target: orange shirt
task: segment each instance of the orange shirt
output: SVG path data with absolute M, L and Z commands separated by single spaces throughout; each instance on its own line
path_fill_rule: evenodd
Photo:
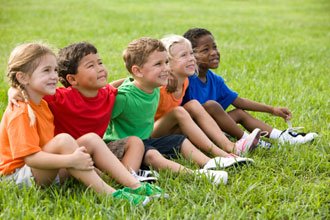
M 174 108 L 181 105 L 182 100 L 189 83 L 188 77 L 184 82 L 181 95 L 179 98 L 173 97 L 175 96 L 171 93 L 169 93 L 166 91 L 166 87 L 162 86 L 160 90 L 160 99 L 157 111 L 155 117 L 155 121 L 156 121 L 164 115 L 169 112 Z
M 14 107 L 12 111 L 8 106 L 6 109 L 0 124 L 0 174 L 5 175 L 13 173 L 17 167 L 18 168 L 25 166 L 24 157 L 40 151 L 42 146 L 43 146 L 54 137 L 54 133 L 53 116 L 48 107 L 47 103 L 43 99 L 39 105 L 29 102 L 32 108 L 36 117 L 36 121 L 35 125 L 31 127 L 26 103 L 20 101 L 20 108 Z

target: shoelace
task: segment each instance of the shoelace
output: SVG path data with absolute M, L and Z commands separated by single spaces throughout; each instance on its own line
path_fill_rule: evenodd
M 302 133 L 294 132 L 302 129 L 305 127 L 292 127 L 292 124 L 290 120 L 285 121 L 287 122 L 288 128 L 287 130 L 292 133 L 295 134 L 304 134 L 306 133 Z

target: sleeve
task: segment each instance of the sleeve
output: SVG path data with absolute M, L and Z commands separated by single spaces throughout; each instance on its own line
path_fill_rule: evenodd
M 224 80 L 224 79 L 219 76 L 216 76 L 218 82 L 217 83 L 218 86 L 215 88 L 218 88 L 219 99 L 218 102 L 222 105 L 223 109 L 227 109 L 229 105 L 231 105 L 234 100 L 238 97 L 238 93 L 237 93 L 229 88 L 226 84 Z
M 13 159 L 17 158 L 24 157 L 29 155 L 40 151 L 41 149 L 39 145 L 39 137 L 36 126 L 31 127 L 29 123 L 29 119 L 27 114 L 21 114 L 15 118 L 9 123 L 8 128 L 8 136 L 9 142 L 11 149 Z
M 123 111 L 124 107 L 125 109 L 126 103 L 126 98 L 125 94 L 121 93 L 117 94 L 114 106 L 112 113 L 111 118 L 114 119 L 120 115 Z

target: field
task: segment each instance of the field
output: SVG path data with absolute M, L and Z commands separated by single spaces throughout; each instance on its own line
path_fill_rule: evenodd
M 135 1 L 131 0 L 103 1 L 91 0 L 87 1 L 61 0 L 50 1 L 32 0 L 0 0 L 0 93 L 0 119 L 7 104 L 6 64 L 11 50 L 21 42 L 40 41 L 47 42 L 57 48 L 61 48 L 73 42 L 86 41 L 93 43 L 97 48 L 109 72 L 109 81 L 127 76 L 121 56 L 122 52 L 127 44 L 134 39 L 144 36 L 158 38 L 173 33 L 182 35 L 190 27 L 203 27 L 209 29 L 216 38 L 221 54 L 221 66 L 216 72 L 225 78 L 228 85 L 243 97 L 276 106 L 288 106 L 293 113 L 293 126 L 304 126 L 304 131 L 314 131 L 319 133 L 319 137 L 311 144 L 292 146 L 287 145 L 279 146 L 275 141 L 273 149 L 268 150 L 258 149 L 250 155 L 256 162 L 253 166 L 227 170 L 229 174 L 228 185 L 213 186 L 205 180 L 186 175 L 174 175 L 166 171 L 160 172 L 159 184 L 170 195 L 170 199 L 157 200 L 144 207 L 133 207 L 104 196 L 98 196 L 77 182 L 70 182 L 61 187 L 55 187 L 45 190 L 35 188 L 27 189 L 20 189 L 13 185 L 0 183 L 0 219 L 330 219 L 330 82 L 330 2 L 326 0 L 310 0 L 240 1 L 182 0 L 155 1 L 147 0 Z M 263 113 L 252 114 L 279 129 L 285 129 L 287 125 L 282 119 Z M 191 168 L 198 169 L 194 164 L 180 159 L 179 161 Z M 113 186 L 120 188 L 121 186 L 108 179 Z

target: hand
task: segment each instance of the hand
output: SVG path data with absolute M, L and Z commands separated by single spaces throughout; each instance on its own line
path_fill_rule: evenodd
M 78 147 L 72 154 L 72 163 L 73 163 L 71 167 L 78 170 L 90 170 L 94 169 L 93 162 L 92 158 L 91 157 L 89 153 L 88 155 L 86 148 L 84 147 Z
M 272 114 L 276 116 L 278 116 L 284 118 L 286 121 L 291 119 L 292 118 L 292 114 L 289 110 L 288 108 L 282 107 L 274 107 L 273 110 Z
M 22 94 L 18 89 L 11 87 L 10 87 L 7 94 L 8 96 L 8 100 L 10 104 L 11 110 L 13 106 L 19 107 L 19 105 L 17 101 L 24 101 L 24 98 Z

